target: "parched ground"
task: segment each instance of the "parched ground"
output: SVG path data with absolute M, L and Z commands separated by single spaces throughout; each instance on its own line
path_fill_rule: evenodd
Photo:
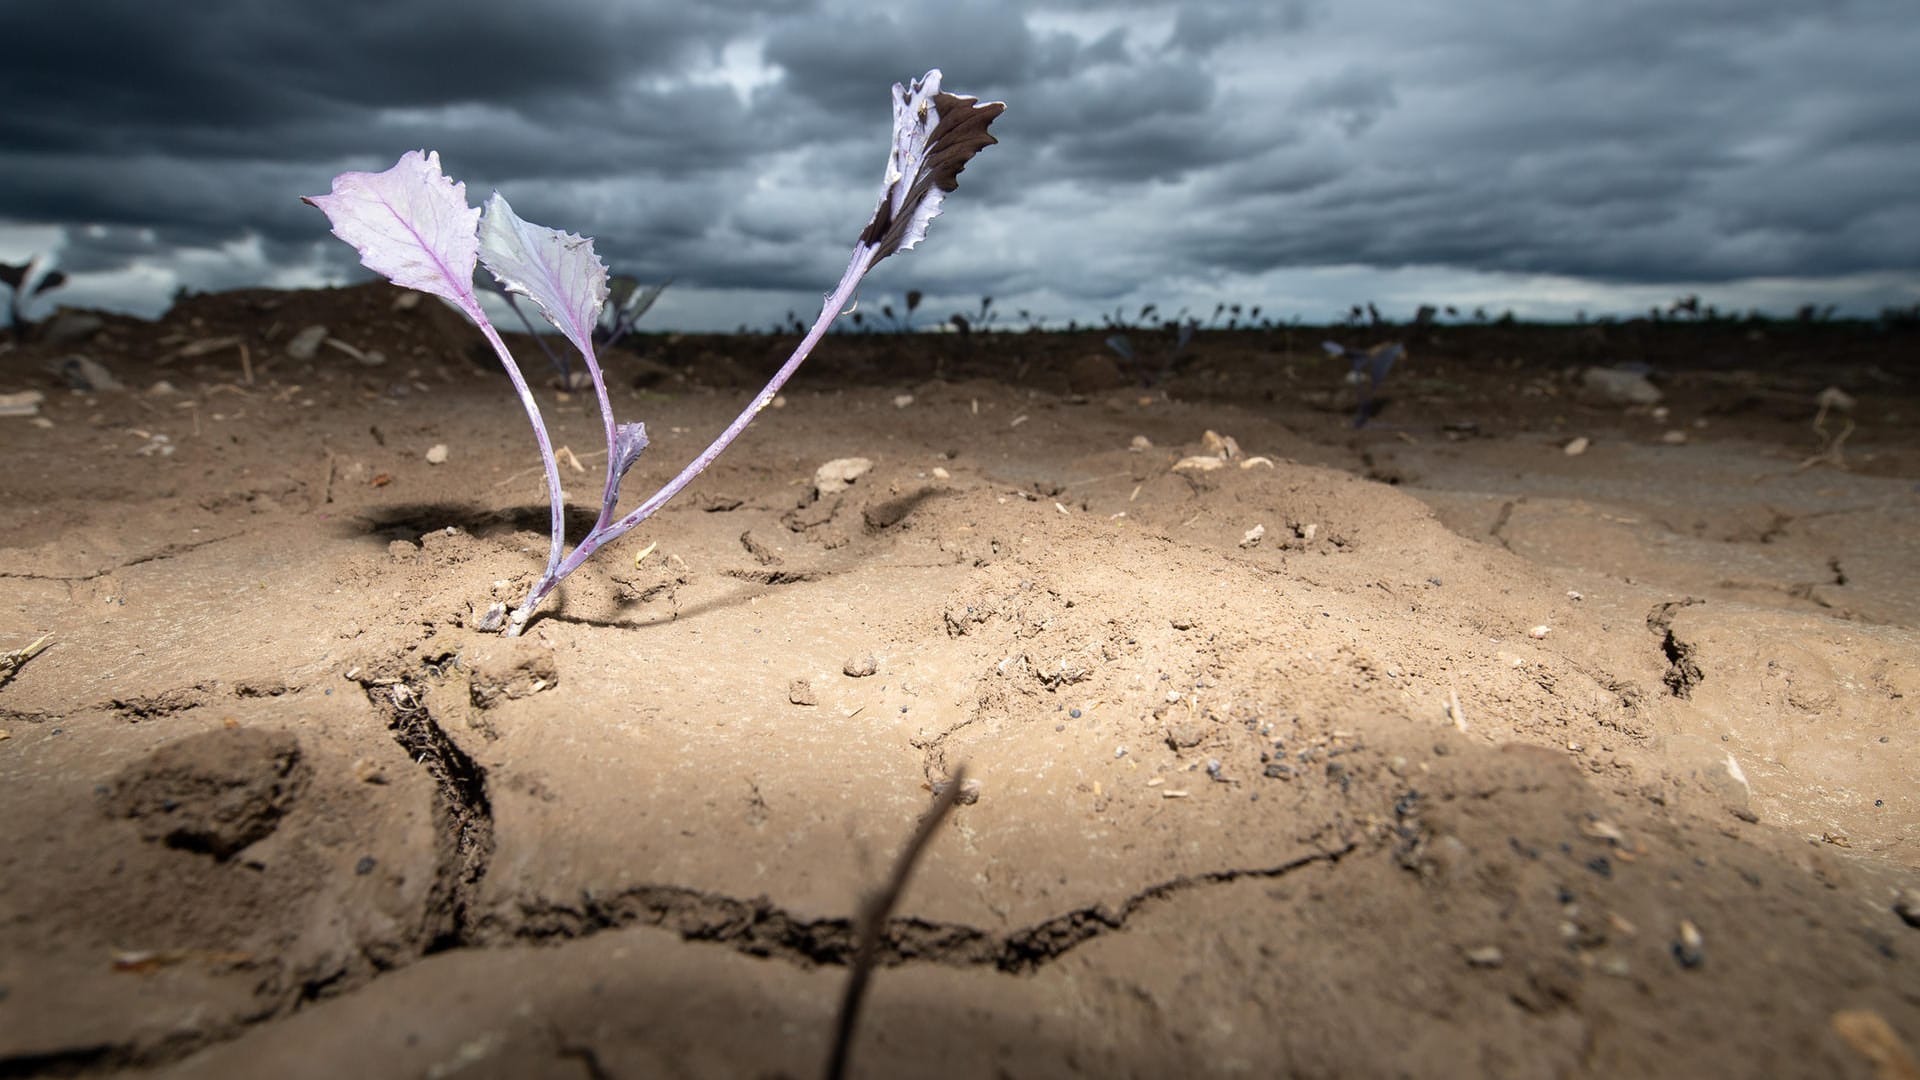
M 853 1058 L 860 1076 L 1404 1075 L 1901 1077 L 1920 1043 L 1920 398 L 1913 332 L 1853 326 L 1449 328 L 1413 338 L 1374 423 L 1352 428 L 1353 395 L 1310 331 L 1207 332 L 1170 379 L 1142 388 L 1087 334 L 833 339 L 731 452 L 670 508 L 576 573 L 517 640 L 473 628 L 491 602 L 519 599 L 544 555 L 545 490 L 518 403 L 456 317 L 371 288 L 195 297 L 155 325 L 111 318 L 94 336 L 0 353 L 0 392 L 43 391 L 38 416 L 0 416 L 0 651 L 52 638 L 0 691 L 0 1075 L 564 1077 L 815 1075 L 825 1061 L 860 906 L 945 780 L 964 763 L 979 792 L 940 828 L 891 922 Z M 655 436 L 626 489 L 647 493 L 705 446 L 792 346 L 791 338 L 650 336 L 610 362 L 617 409 Z M 593 493 L 604 458 L 592 396 L 541 390 L 570 490 Z M 1618 405 L 1583 391 L 1584 367 L 1645 362 L 1665 400 Z M 103 363 L 124 389 L 72 391 L 55 369 L 75 354 Z M 821 492 L 816 469 L 855 456 L 872 466 L 844 491 Z M 344 345 L 296 360 L 288 343 L 313 324 Z M 1814 428 L 1817 395 L 1832 385 L 1856 399 Z

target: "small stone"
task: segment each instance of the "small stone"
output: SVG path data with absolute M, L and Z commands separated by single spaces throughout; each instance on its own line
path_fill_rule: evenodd
M 1682 445 L 1688 441 L 1688 435 L 1684 430 L 1675 429 L 1665 432 L 1661 437 L 1661 443 L 1669 445 Z
M 1194 619 L 1188 615 L 1174 616 L 1170 621 L 1170 624 L 1174 629 L 1183 631 L 1192 629 L 1196 624 Z
M 982 789 L 981 781 L 974 779 L 967 779 L 962 781 L 955 797 L 955 805 L 973 805 L 979 802 Z M 942 796 L 951 784 L 951 779 L 933 782 L 931 789 L 935 798 Z
M 475 629 L 484 632 L 493 632 L 502 628 L 505 624 L 507 616 L 507 606 L 502 602 L 497 601 L 490 604 L 475 625 Z
M 1659 403 L 1663 395 L 1650 381 L 1644 373 L 1616 368 L 1589 367 L 1582 374 L 1582 391 L 1588 398 L 1619 405 L 1653 405 Z
M 789 683 L 788 692 L 788 700 L 793 704 L 803 706 L 813 706 L 817 704 L 817 698 L 809 680 L 803 679 L 796 679 Z
M 1256 524 L 1245 532 L 1239 544 L 1240 548 L 1251 548 L 1259 544 L 1265 533 L 1264 524 Z
M 1146 435 L 1136 435 L 1131 438 L 1129 445 L 1130 452 L 1142 452 L 1153 448 L 1153 443 Z
M 1816 403 L 1820 408 L 1849 413 L 1853 411 L 1857 405 L 1857 400 L 1851 395 L 1836 387 L 1830 386 L 1821 391 L 1816 398 Z
M 877 672 L 877 660 L 872 654 L 849 659 L 843 665 L 843 672 L 847 677 L 860 678 L 872 676 Z
M 1589 437 L 1580 436 L 1571 440 L 1562 448 L 1565 455 L 1570 457 L 1583 455 L 1589 448 L 1591 443 Z
M 366 855 L 357 860 L 354 869 L 355 875 L 364 876 L 371 873 L 377 867 L 377 861 L 372 855 Z
M 105 321 L 92 313 L 63 308 L 41 330 L 41 338 L 45 343 L 56 345 L 82 341 L 92 337 L 105 327 Z
M 1211 471 L 1223 468 L 1226 459 L 1218 456 L 1206 455 L 1195 455 L 1182 458 L 1172 467 L 1174 471 Z
M 951 478 L 950 471 L 942 467 L 935 466 L 932 470 L 932 475 L 935 479 L 942 480 L 947 480 Z
M 1464 956 L 1469 965 L 1477 968 L 1492 969 L 1501 967 L 1504 963 L 1504 954 L 1498 946 L 1488 945 L 1467 950 Z
M 1528 633 L 1531 638 L 1535 640 L 1543 640 L 1550 634 L 1550 626 L 1544 625 L 1537 625 L 1529 629 Z
M 37 389 L 17 392 L 0 394 L 0 416 L 34 416 L 38 414 L 39 408 L 45 397 L 44 393 Z
M 449 451 L 446 443 L 432 445 L 425 453 L 425 460 L 432 465 L 444 464 L 448 458 Z
M 111 392 L 123 390 L 125 386 L 103 364 L 87 356 L 76 354 L 64 358 L 59 362 L 58 371 L 63 380 L 73 389 L 85 392 Z
M 1266 765 L 1263 771 L 1265 778 L 1289 780 L 1295 775 L 1292 767 L 1283 763 L 1276 761 Z
M 1183 721 L 1169 726 L 1166 737 L 1169 747 L 1176 750 L 1186 749 L 1197 745 L 1204 739 L 1206 732 L 1200 723 L 1193 721 Z
M 913 404 L 914 400 L 914 396 L 909 393 L 903 393 L 894 396 L 891 401 L 895 408 L 900 409 L 906 408 Z
M 1909 888 L 1901 891 L 1892 908 L 1909 927 L 1920 928 L 1920 889 Z
M 816 470 L 814 481 L 816 492 L 822 497 L 843 491 L 872 469 L 873 464 L 870 459 L 855 457 L 830 460 Z
M 1677 936 L 1672 946 L 1672 951 L 1676 960 L 1683 968 L 1691 970 L 1699 967 L 1704 963 L 1703 936 L 1697 927 L 1690 920 L 1682 919 L 1679 924 Z
M 315 357 L 322 343 L 328 337 L 328 327 L 316 324 L 307 327 L 290 338 L 286 346 L 286 354 L 295 360 L 308 361 Z

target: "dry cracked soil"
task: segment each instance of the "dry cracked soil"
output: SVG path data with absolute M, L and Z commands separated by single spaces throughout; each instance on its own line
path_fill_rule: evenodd
M 1142 386 L 1088 333 L 833 337 L 737 446 L 663 513 L 586 564 L 516 639 L 475 628 L 490 603 L 519 598 L 545 554 L 546 495 L 532 440 L 500 370 L 453 315 L 370 287 L 190 297 L 157 323 L 111 317 L 0 353 L 0 391 L 43 395 L 0 421 L 0 651 L 48 640 L 0 688 L 0 1076 L 514 1077 L 814 1076 L 825 1062 L 859 909 L 941 784 L 963 763 L 979 787 L 941 826 L 888 925 L 852 1059 L 861 1076 L 1407 1075 L 1912 1077 L 1920 1035 L 1920 438 L 1914 331 L 1845 324 L 1451 327 L 1415 335 L 1367 426 L 1317 331 L 1207 331 L 1171 376 Z M 654 433 L 626 488 L 649 492 L 705 446 L 792 346 L 791 337 L 649 335 L 608 359 L 616 409 Z M 604 457 L 592 394 L 539 390 L 575 494 L 597 491 Z M 1646 369 L 1662 400 L 1625 404 L 1586 382 L 1587 367 Z M 871 466 L 840 491 L 816 470 L 846 457 Z M 523 366 L 542 382 L 546 361 L 521 337 Z M 1330 330 L 1369 345 L 1396 330 Z

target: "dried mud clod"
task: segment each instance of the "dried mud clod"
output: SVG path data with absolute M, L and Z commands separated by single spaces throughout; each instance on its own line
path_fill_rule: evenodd
M 552 650 L 540 642 L 524 639 L 483 640 L 460 656 L 460 664 L 468 670 L 469 700 L 478 709 L 491 709 L 506 701 L 524 698 L 554 688 L 560 680 Z
M 311 780 L 313 769 L 304 759 L 298 740 L 290 733 L 244 728 L 212 730 L 165 745 L 115 779 L 104 797 L 108 815 L 136 821 L 142 838 L 224 860 L 271 834 Z

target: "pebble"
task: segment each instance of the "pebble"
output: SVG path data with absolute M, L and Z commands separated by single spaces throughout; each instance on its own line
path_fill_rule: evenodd
M 124 384 L 119 380 L 100 362 L 83 355 L 73 354 L 60 361 L 58 369 L 60 375 L 72 389 L 88 392 L 110 392 L 124 390 Z
M 908 407 L 914 403 L 914 396 L 909 393 L 896 394 L 892 399 L 892 404 L 898 409 L 903 409 Z
M 843 665 L 843 675 L 854 678 L 861 678 L 874 675 L 877 671 L 877 660 L 872 654 L 849 659 Z
M 1909 888 L 1902 891 L 1893 905 L 1893 909 L 1909 927 L 1920 928 L 1920 889 Z
M 1677 936 L 1672 946 L 1672 951 L 1676 960 L 1682 967 L 1691 970 L 1699 967 L 1704 963 L 1703 937 L 1697 926 L 1687 919 L 1682 919 L 1679 924 Z
M 1674 429 L 1666 432 L 1661 436 L 1662 443 L 1669 445 L 1678 445 L 1685 444 L 1688 440 L 1688 435 L 1684 430 Z
M 1568 442 L 1563 448 L 1563 453 L 1569 457 L 1582 455 L 1589 449 L 1591 442 L 1589 438 L 1584 436 L 1579 436 Z
M 38 414 L 39 408 L 45 398 L 44 393 L 38 390 L 28 390 L 19 392 L 0 394 L 0 416 L 34 416 Z
M 316 324 L 305 328 L 289 339 L 286 348 L 287 355 L 295 360 L 308 361 L 315 357 L 321 344 L 328 337 L 328 327 Z
M 1643 373 L 1617 368 L 1589 367 L 1582 374 L 1582 389 L 1588 397 L 1619 405 L 1652 405 L 1658 403 L 1663 395 Z
M 791 704 L 805 706 L 812 706 L 817 704 L 817 698 L 808 679 L 796 679 L 789 683 L 788 692 L 788 699 Z
M 425 459 L 429 464 L 436 465 L 445 463 L 448 458 L 449 451 L 446 443 L 432 445 L 425 453 Z
M 1529 629 L 1528 633 L 1531 638 L 1535 640 L 1543 640 L 1550 634 L 1550 626 L 1544 625 L 1537 625 Z
M 1250 548 L 1259 544 L 1265 533 L 1264 524 L 1255 524 L 1243 534 L 1239 544 L 1240 548 Z
M 1504 954 L 1498 946 L 1488 945 L 1466 950 L 1465 959 L 1470 966 L 1490 969 L 1502 967 L 1504 963 Z
M 821 497 L 837 493 L 852 485 L 859 478 L 871 470 L 873 464 L 870 459 L 855 457 L 835 459 L 822 465 L 815 471 L 814 483 L 817 492 Z

